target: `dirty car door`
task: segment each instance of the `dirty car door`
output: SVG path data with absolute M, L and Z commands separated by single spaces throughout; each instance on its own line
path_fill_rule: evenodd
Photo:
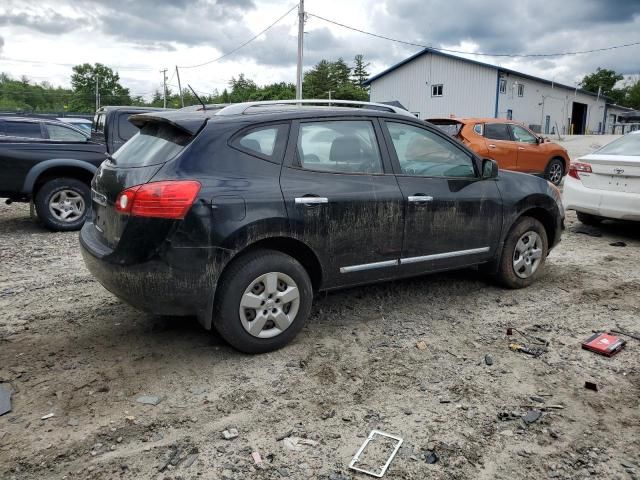
M 403 214 L 403 199 L 395 178 L 387 164 L 387 174 L 383 165 L 388 159 L 383 159 L 379 146 L 380 128 L 377 121 L 368 119 L 328 119 L 324 121 L 301 121 L 294 124 L 285 162 L 281 176 L 281 185 L 292 230 L 295 236 L 311 247 L 320 258 L 324 272 L 323 287 L 327 288 L 386 278 L 394 275 L 402 246 Z
M 388 120 L 386 133 L 399 184 L 405 200 L 405 228 L 401 266 L 408 271 L 431 271 L 478 263 L 494 255 L 499 238 L 502 224 L 502 203 L 495 179 L 481 179 L 473 155 L 440 133 L 426 128 Z

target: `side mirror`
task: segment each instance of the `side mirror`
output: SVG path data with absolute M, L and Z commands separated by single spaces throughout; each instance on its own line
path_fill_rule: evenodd
M 537 137 L 537 143 L 540 144 L 544 143 L 545 141 L 546 140 L 542 137 Z
M 492 179 L 497 178 L 498 174 L 498 165 L 496 161 L 492 159 L 482 159 L 482 179 Z

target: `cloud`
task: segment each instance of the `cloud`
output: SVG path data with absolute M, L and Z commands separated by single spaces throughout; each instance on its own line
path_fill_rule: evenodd
M 74 18 L 64 16 L 50 9 L 46 9 L 41 15 L 22 12 L 18 13 L 4 12 L 0 13 L 0 26 L 19 26 L 47 34 L 58 34 L 67 33 L 81 28 L 86 25 L 86 20 Z

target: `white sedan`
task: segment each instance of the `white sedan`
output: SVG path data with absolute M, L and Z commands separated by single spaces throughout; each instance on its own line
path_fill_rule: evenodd
M 640 131 L 634 131 L 606 145 L 595 152 L 580 158 L 571 164 L 564 183 L 563 200 L 566 209 L 576 211 L 579 220 L 584 224 L 595 225 L 607 218 L 640 221 Z

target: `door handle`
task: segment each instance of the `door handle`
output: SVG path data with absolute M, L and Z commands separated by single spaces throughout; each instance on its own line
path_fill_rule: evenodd
M 421 195 L 417 194 L 412 196 L 408 196 L 408 202 L 413 203 L 418 203 L 434 201 L 432 196 Z
M 518 150 L 525 150 L 525 148 L 523 147 L 518 147 Z
M 496 145 L 494 144 L 489 144 L 488 147 L 491 148 L 496 148 Z
M 310 196 L 306 196 L 302 197 L 296 197 L 295 200 L 295 204 L 303 204 L 307 205 L 316 204 L 324 204 L 328 203 L 328 198 L 324 197 Z

